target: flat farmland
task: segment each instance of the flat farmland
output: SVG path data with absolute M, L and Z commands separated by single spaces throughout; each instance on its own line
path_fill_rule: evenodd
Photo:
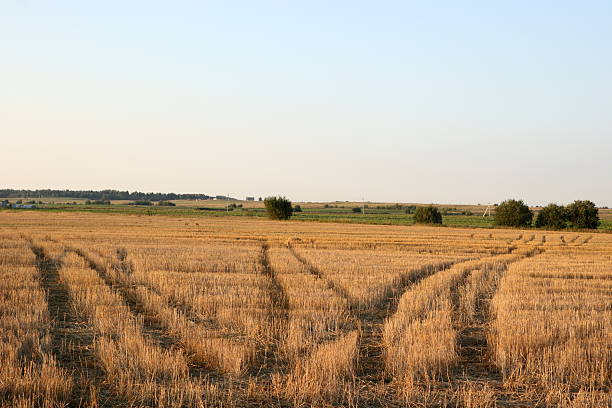
M 67 212 L 0 211 L 0 407 L 230 407 L 267 406 L 426 407 L 609 407 L 612 370 L 612 235 L 603 233 L 291 222 L 277 222 L 245 217 L 203 217 L 191 218 Z

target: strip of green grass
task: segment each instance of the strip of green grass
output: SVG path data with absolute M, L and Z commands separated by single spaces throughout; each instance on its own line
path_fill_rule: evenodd
M 180 217 L 266 217 L 265 209 L 235 209 L 231 211 L 203 210 L 193 207 L 175 206 L 177 207 L 153 206 L 113 205 L 78 205 L 48 204 L 33 210 L 21 210 L 1 209 L 5 211 L 35 211 L 58 212 L 82 212 L 139 215 L 153 216 L 158 215 Z M 386 210 L 362 214 L 353 212 L 349 209 L 326 209 L 310 208 L 294 214 L 291 219 L 299 221 L 386 225 L 414 225 L 413 216 L 400 210 Z M 443 226 L 464 227 L 494 228 L 493 217 L 454 215 L 452 216 L 443 216 Z M 602 220 L 599 230 L 612 231 L 612 220 Z

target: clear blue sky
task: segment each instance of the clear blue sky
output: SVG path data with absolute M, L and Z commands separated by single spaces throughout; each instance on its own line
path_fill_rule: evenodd
M 214 1 L 61 1 L 7 0 L 0 2 L 0 128 L 2 165 L 0 187 L 25 188 L 119 189 L 230 194 L 234 196 L 283 194 L 294 200 L 361 200 L 400 202 L 473 203 L 499 202 L 506 198 L 524 198 L 529 204 L 563 203 L 577 199 L 591 199 L 599 205 L 612 206 L 612 1 L 421 1 Z

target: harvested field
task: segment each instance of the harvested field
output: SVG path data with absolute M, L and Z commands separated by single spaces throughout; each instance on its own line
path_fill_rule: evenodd
M 329 224 L 226 218 L 182 218 L 22 211 L 0 213 L 0 406 L 5 407 L 232 407 L 263 406 L 432 407 L 609 407 L 612 365 L 612 235 L 597 233 Z

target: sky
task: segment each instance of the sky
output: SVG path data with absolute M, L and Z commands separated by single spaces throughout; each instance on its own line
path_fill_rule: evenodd
M 606 1 L 242 1 L 72 1 L 0 0 L 0 188 L 112 189 L 163 192 L 193 192 L 236 197 L 282 195 L 296 201 L 352 200 L 435 203 L 497 203 L 509 198 L 523 199 L 531 205 L 589 199 L 601 206 L 612 206 L 612 2 Z

